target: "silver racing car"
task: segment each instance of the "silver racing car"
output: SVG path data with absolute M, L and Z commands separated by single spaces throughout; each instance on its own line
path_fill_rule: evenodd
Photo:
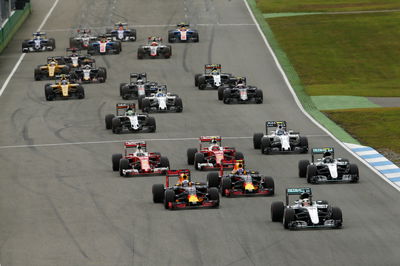
M 170 111 L 177 112 L 182 112 L 183 106 L 182 99 L 178 95 L 167 92 L 167 88 L 166 85 L 157 85 L 157 92 L 152 94 L 148 97 L 140 98 L 141 102 L 141 107 L 144 112 L 166 112 Z

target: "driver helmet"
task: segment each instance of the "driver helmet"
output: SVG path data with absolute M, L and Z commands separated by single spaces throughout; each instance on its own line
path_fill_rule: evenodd
M 302 205 L 305 206 L 310 206 L 311 204 L 310 199 L 308 198 L 306 198 L 302 200 Z
M 61 80 L 61 82 L 62 85 L 67 85 L 68 83 L 69 82 L 65 79 Z
M 92 67 L 88 64 L 87 64 L 83 67 L 86 69 L 90 69 Z
M 184 187 L 188 187 L 190 182 L 187 180 L 183 180 L 182 183 L 183 188 Z
M 220 150 L 220 147 L 218 145 L 214 145 L 213 147 L 212 145 L 212 151 L 216 151 Z
M 126 113 L 127 116 L 133 116 L 134 115 L 134 111 L 132 110 L 128 110 Z M 138 145 L 138 149 L 141 149 L 140 145 L 139 147 Z
M 278 135 L 284 135 L 285 131 L 284 133 L 284 130 L 280 129 L 278 129 L 276 133 Z
M 333 163 L 334 161 L 332 157 L 330 156 L 326 156 L 328 157 L 324 157 L 323 162 L 326 163 Z
M 153 41 L 151 44 L 151 46 L 158 46 L 158 43 Z
M 52 66 L 56 65 L 57 64 L 56 61 L 51 61 L 48 63 Z

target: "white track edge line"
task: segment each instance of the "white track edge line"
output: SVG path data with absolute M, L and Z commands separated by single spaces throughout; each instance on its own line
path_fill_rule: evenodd
M 14 67 L 5 81 L 0 90 L 0 98 L 14 75 L 25 56 L 26 54 L 27 53 L 22 53 Z M 53 5 L 48 12 L 40 25 L 37 30 L 37 32 L 41 30 L 44 25 L 47 21 L 59 1 L 60 0 L 56 0 Z
M 275 63 L 291 93 L 296 103 L 305 116 L 309 118 L 313 123 L 330 136 L 340 145 L 346 150 L 350 153 L 362 163 L 369 168 L 382 179 L 398 191 L 400 191 L 400 187 L 395 184 L 389 180 L 382 174 L 369 164 L 361 158 L 342 142 L 333 135 L 333 134 L 320 124 L 309 114 L 305 110 L 298 99 L 296 94 L 280 64 L 266 37 L 263 32 L 250 7 L 247 0 L 243 0 L 249 12 L 251 17 L 255 23 L 258 30 L 267 47 L 273 58 Z

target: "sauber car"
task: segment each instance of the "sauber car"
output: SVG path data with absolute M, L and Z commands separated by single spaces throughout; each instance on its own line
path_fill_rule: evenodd
M 187 151 L 187 161 L 189 165 L 194 165 L 196 170 L 219 170 L 221 167 L 226 168 L 233 168 L 232 162 L 235 160 L 243 160 L 244 158 L 243 153 L 236 151 L 236 149 L 232 147 L 225 147 L 221 146 L 222 142 L 221 136 L 200 136 L 199 141 L 200 149 L 194 148 L 189 148 Z M 203 145 L 206 143 L 210 144 L 207 146 Z
M 157 91 L 157 82 L 152 82 L 147 80 L 147 73 L 130 73 L 130 82 L 128 83 L 120 83 L 120 96 L 124 99 L 131 99 L 129 98 L 137 99 L 141 97 L 149 96 Z M 139 108 L 141 108 L 141 101 L 139 101 Z
M 31 40 L 24 40 L 22 44 L 22 52 L 25 53 L 30 52 L 49 51 L 53 51 L 56 47 L 55 39 L 53 38 L 47 38 L 45 32 L 34 32 Z
M 246 77 L 231 77 L 229 81 L 229 85 L 227 86 L 225 85 L 218 88 L 218 99 L 223 101 L 225 104 L 236 103 L 249 103 L 253 102 L 257 104 L 263 103 L 263 94 L 262 90 L 254 86 L 250 86 L 246 84 Z
M 124 143 L 124 154 L 112 154 L 112 167 L 113 171 L 119 171 L 120 175 L 124 177 L 142 175 L 147 175 L 151 174 L 158 175 L 162 175 L 166 174 L 169 169 L 169 161 L 167 157 L 162 156 L 158 153 L 154 152 L 147 152 L 146 148 L 147 148 L 146 142 L 142 141 L 128 141 Z
M 207 178 L 208 183 L 210 187 L 216 187 L 220 188 L 222 196 L 230 197 L 231 196 L 246 196 L 259 195 L 270 196 L 274 195 L 275 186 L 274 185 L 274 181 L 272 177 L 266 176 L 261 175 L 258 171 L 248 170 L 245 169 L 243 160 L 236 160 L 231 163 L 234 167 L 231 173 L 227 174 L 224 174 L 224 169 L 222 166 L 219 173 L 213 172 L 208 173 Z
M 151 96 L 140 97 L 139 102 L 144 113 L 145 112 L 182 112 L 183 106 L 182 99 L 178 95 L 167 92 L 167 88 L 166 85 L 157 85 L 157 92 L 150 95 Z
M 51 83 L 46 84 L 44 88 L 45 92 L 45 97 L 47 101 L 51 101 L 55 99 L 63 99 L 74 98 L 83 99 L 85 96 L 84 88 L 79 84 L 74 82 L 69 79 L 69 75 L 61 75 L 56 77 L 59 79 L 53 84 L 49 84 Z
M 191 29 L 189 24 L 183 23 L 179 23 L 181 24 L 178 24 L 176 29 L 172 30 L 169 30 L 168 35 L 168 40 L 170 43 L 179 42 L 199 42 L 199 34 L 197 30 L 193 29 Z
M 293 152 L 308 153 L 308 139 L 304 136 L 300 136 L 300 132 L 295 132 L 292 130 L 287 130 L 287 125 L 286 121 L 266 121 L 266 134 L 260 133 L 255 133 L 253 136 L 253 145 L 255 149 L 261 149 L 261 154 L 269 154 L 273 152 Z M 276 128 L 276 130 L 269 131 L 269 128 Z
M 122 46 L 120 41 L 113 41 L 110 36 L 106 35 L 102 35 L 104 36 L 99 36 L 98 40 L 93 42 L 90 42 L 89 44 L 87 53 L 91 55 L 99 55 L 114 54 L 118 54 L 122 51 Z
M 172 53 L 172 46 L 170 45 L 166 45 L 162 43 L 162 38 L 160 37 L 149 37 L 148 39 L 148 43 L 145 45 L 140 45 L 138 48 L 137 53 L 137 57 L 138 59 L 151 58 L 163 58 L 167 59 L 171 57 Z
M 127 24 L 128 23 L 125 23 L 119 22 L 114 25 L 114 29 L 107 29 L 106 32 L 106 34 L 112 35 L 111 36 L 114 41 L 136 41 L 136 30 L 134 29 L 128 29 Z
M 134 103 L 116 103 L 116 115 L 112 114 L 107 114 L 105 117 L 105 123 L 106 129 L 112 129 L 112 133 L 119 134 L 123 132 L 137 132 L 141 131 L 154 132 L 156 131 L 156 123 L 155 118 L 148 115 L 149 114 L 137 113 L 136 111 L 136 107 Z
M 321 200 L 313 201 L 312 196 L 311 188 L 286 188 L 286 204 L 281 201 L 273 202 L 271 205 L 271 218 L 273 222 L 282 222 L 285 229 L 319 228 L 341 228 L 343 222 L 341 209 L 337 207 L 332 207 L 326 200 Z M 289 205 L 289 195 L 300 195 L 299 199 L 294 201 L 293 205 Z
M 153 198 L 153 203 L 164 203 L 164 207 L 171 210 L 176 209 L 199 208 L 205 207 L 214 208 L 218 208 L 220 203 L 218 189 L 214 187 L 209 187 L 207 183 L 197 182 L 192 182 L 190 172 L 188 169 L 181 169 L 179 170 L 168 170 L 166 177 L 166 184 L 154 184 L 152 188 Z M 177 184 L 170 184 L 171 177 L 179 177 Z
M 350 182 L 355 183 L 359 181 L 359 172 L 357 164 L 351 164 L 348 159 L 340 158 L 334 159 L 334 148 L 330 147 L 325 148 L 313 148 L 311 154 L 311 163 L 307 160 L 301 160 L 298 165 L 299 171 L 299 177 L 307 177 L 307 182 L 315 184 L 319 183 L 340 182 Z M 314 157 L 319 154 L 322 154 L 323 158 L 316 158 Z
M 206 64 L 204 67 L 204 74 L 196 74 L 194 78 L 195 80 L 195 86 L 199 88 L 201 90 L 203 90 L 207 88 L 217 89 L 222 86 L 224 85 L 228 85 L 231 77 L 232 77 L 232 75 L 228 73 L 222 73 L 221 70 L 221 64 Z

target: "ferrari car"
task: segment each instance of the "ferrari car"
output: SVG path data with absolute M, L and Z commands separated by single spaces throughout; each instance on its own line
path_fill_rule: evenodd
M 225 85 L 218 88 L 218 99 L 224 101 L 222 102 L 226 104 L 235 103 L 254 103 L 259 104 L 263 103 L 263 94 L 262 90 L 254 86 L 248 86 L 245 77 L 231 77 L 228 85 Z
M 22 52 L 25 53 L 30 52 L 49 51 L 53 51 L 56 47 L 56 43 L 54 38 L 47 38 L 45 32 L 37 32 L 33 33 L 32 39 L 26 40 L 23 41 L 22 46 Z
M 86 49 L 84 50 L 88 49 L 90 42 L 93 42 L 97 40 L 97 36 L 91 35 L 91 30 L 89 29 L 78 29 L 77 32 L 77 34 L 69 39 L 69 47 L 71 48 Z
M 76 98 L 81 99 L 85 98 L 85 94 L 84 89 L 80 84 L 74 82 L 69 79 L 69 75 L 59 75 L 61 76 L 57 76 L 58 80 L 56 80 L 55 84 L 49 84 L 51 83 L 46 84 L 44 88 L 45 92 L 45 97 L 47 101 L 51 101 L 55 99 L 63 99 Z
M 142 97 L 139 99 L 143 112 L 182 112 L 183 108 L 182 99 L 178 95 L 167 92 L 167 88 L 166 85 L 157 85 L 157 92 L 152 94 L 149 96 Z
M 341 209 L 337 207 L 333 207 L 325 200 L 312 201 L 312 195 L 311 188 L 286 188 L 286 204 L 281 201 L 273 202 L 271 205 L 271 218 L 272 222 L 282 222 L 285 229 L 319 228 L 341 228 L 343 222 Z M 289 204 L 289 196 L 293 195 L 300 195 L 299 199 L 294 201 L 290 206 Z
M 357 164 L 351 164 L 348 159 L 340 158 L 334 159 L 334 148 L 330 147 L 326 147 L 324 148 L 313 148 L 311 154 L 311 163 L 307 160 L 303 160 L 299 161 L 298 167 L 299 171 L 299 177 L 303 178 L 307 176 L 307 182 L 315 184 L 321 183 L 340 182 L 348 182 L 357 183 L 359 180 L 359 172 Z M 322 158 L 316 158 L 314 157 L 319 154 L 322 154 Z
M 128 83 L 120 83 L 120 96 L 124 99 L 131 99 L 129 98 L 137 99 L 142 96 L 142 97 L 149 96 L 157 91 L 157 82 L 152 82 L 147 80 L 147 73 L 131 73 L 130 76 L 130 82 Z M 139 108 L 141 108 L 141 101 L 139 101 Z
M 68 54 L 64 57 L 63 58 L 63 62 L 68 65 L 71 69 L 76 68 L 78 68 L 84 64 L 85 61 L 85 64 L 90 61 L 94 63 L 96 61 L 87 55 L 83 55 L 80 53 L 80 49 L 76 48 L 66 48 L 66 53 Z
M 130 29 L 127 27 L 127 23 L 125 23 L 119 22 L 114 25 L 114 29 L 107 29 L 106 32 L 106 34 L 112 35 L 111 36 L 114 41 L 136 41 L 136 30 L 134 29 Z
M 159 153 L 153 152 L 147 152 L 146 148 L 147 148 L 146 142 L 142 141 L 125 141 L 124 144 L 125 154 L 112 154 L 112 167 L 113 171 L 119 171 L 120 176 L 126 177 L 130 176 L 147 175 L 162 175 L 166 174 L 170 167 L 168 158 L 160 155 Z
M 160 37 L 149 37 L 148 39 L 148 43 L 145 45 L 140 45 L 137 51 L 137 57 L 138 59 L 151 58 L 163 58 L 167 59 L 171 57 L 172 53 L 172 46 L 170 45 L 166 45 L 162 43 L 162 38 Z
M 194 148 L 189 148 L 187 151 L 187 161 L 190 166 L 194 164 L 195 170 L 219 170 L 221 167 L 226 168 L 233 168 L 232 162 L 235 160 L 243 160 L 244 158 L 243 153 L 236 151 L 236 149 L 232 147 L 222 147 L 222 136 L 201 136 L 199 139 L 199 143 L 200 149 Z M 204 146 L 205 142 L 209 144 L 208 146 Z
M 199 208 L 207 207 L 212 208 L 218 208 L 220 203 L 218 189 L 214 187 L 209 187 L 206 183 L 198 182 L 192 182 L 190 172 L 188 169 L 181 169 L 179 170 L 171 170 L 167 171 L 165 187 L 164 184 L 154 184 L 152 188 L 153 198 L 153 203 L 164 203 L 164 208 L 172 210 L 176 209 Z M 170 184 L 171 177 L 178 177 L 178 182 L 175 184 Z
M 136 111 L 136 107 L 134 103 L 116 103 L 116 115 L 112 114 L 107 114 L 105 117 L 105 123 L 106 129 L 112 129 L 112 133 L 119 134 L 123 132 L 137 132 L 141 131 L 154 132 L 156 131 L 156 123 L 155 118 L 148 115 L 149 114 L 137 113 Z
M 168 40 L 170 43 L 179 42 L 199 42 L 199 34 L 197 30 L 193 29 L 191 29 L 189 24 L 183 23 L 179 23 L 181 24 L 178 24 L 176 29 L 168 31 Z
M 245 169 L 244 160 L 236 160 L 231 163 L 234 167 L 230 174 L 224 174 L 224 170 L 222 166 L 219 173 L 213 172 L 208 173 L 207 178 L 208 183 L 210 187 L 217 187 L 220 189 L 222 196 L 230 197 L 233 196 L 253 196 L 257 195 L 270 196 L 274 195 L 275 186 L 274 185 L 274 181 L 272 177 L 266 176 L 261 175 L 258 171 L 248 170 Z
M 195 86 L 202 90 L 209 88 L 213 89 L 217 89 L 220 87 L 224 85 L 228 85 L 231 77 L 232 77 L 232 75 L 228 73 L 222 73 L 221 70 L 222 69 L 221 64 L 206 64 L 204 67 L 204 74 L 196 74 L 194 78 L 194 80 Z
M 120 41 L 113 41 L 111 37 L 108 35 L 102 35 L 104 36 L 99 36 L 98 40 L 89 43 L 88 49 L 87 53 L 90 55 L 98 55 L 115 54 L 119 54 L 122 50 L 122 46 Z
M 62 58 L 58 59 L 54 58 L 49 58 L 47 64 L 43 65 L 38 65 L 34 70 L 34 79 L 38 81 L 38 80 L 51 79 L 55 79 L 58 75 L 63 74 L 67 74 L 70 72 L 70 68 L 67 65 L 63 64 L 59 64 L 59 62 L 63 62 Z
M 85 59 L 81 62 L 81 66 L 72 70 L 71 75 L 72 78 L 79 83 L 103 83 L 106 81 L 107 77 L 107 73 L 106 68 L 102 67 L 96 67 L 95 60 L 93 59 Z
M 269 154 L 274 152 L 283 153 L 291 152 L 308 153 L 308 138 L 304 136 L 300 136 L 300 132 L 295 132 L 292 130 L 287 130 L 287 125 L 286 121 L 266 121 L 266 134 L 260 133 L 255 133 L 253 136 L 253 145 L 255 149 L 261 149 L 261 154 Z M 269 131 L 269 128 L 276 128 L 276 130 Z

